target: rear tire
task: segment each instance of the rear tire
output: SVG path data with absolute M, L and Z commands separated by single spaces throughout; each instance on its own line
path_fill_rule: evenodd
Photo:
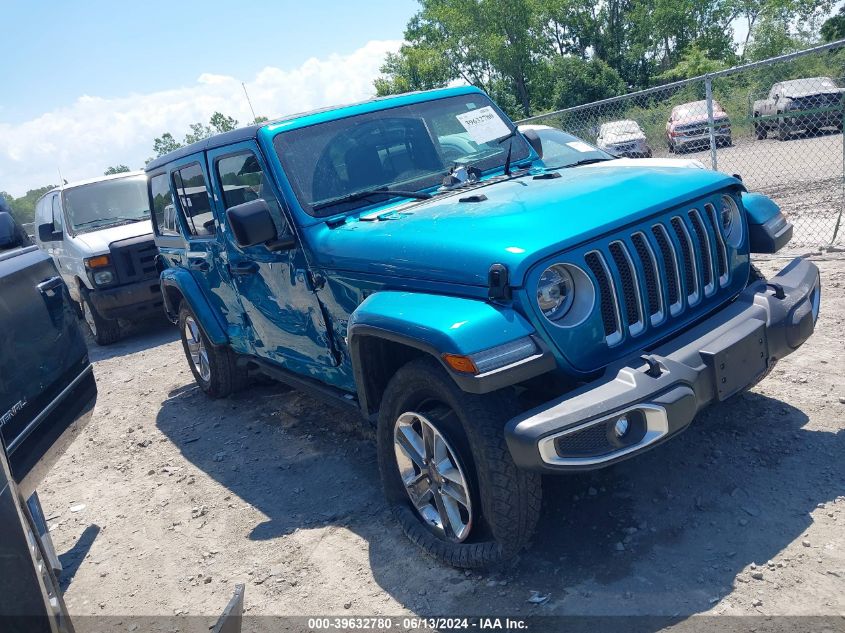
M 90 298 L 90 293 L 84 288 L 81 292 L 81 298 L 80 307 L 83 319 L 86 323 L 91 334 L 96 343 L 101 346 L 106 346 L 117 342 L 121 336 L 120 326 L 118 320 L 114 319 L 107 319 L 100 314 Z
M 224 346 L 214 346 L 206 336 L 197 318 L 188 305 L 183 301 L 179 313 L 179 325 L 183 348 L 191 371 L 199 387 L 211 398 L 223 398 L 243 388 L 247 381 L 247 371 L 237 366 L 235 356 L 229 348 Z
M 516 411 L 515 402 L 506 391 L 482 396 L 462 392 L 434 359 L 421 358 L 410 362 L 398 370 L 386 388 L 380 408 L 377 433 L 379 465 L 384 492 L 394 514 L 406 535 L 425 552 L 442 563 L 461 568 L 487 567 L 509 559 L 526 546 L 539 518 L 541 498 L 541 477 L 536 473 L 517 469 L 511 458 L 504 436 L 504 424 Z M 456 478 L 461 475 L 465 494 L 456 495 L 468 502 L 462 505 L 446 489 Z M 439 467 L 444 461 L 451 476 L 441 478 Z M 428 445 L 441 447 L 441 452 L 427 450 Z M 447 509 L 447 501 L 453 513 L 439 511 Z M 452 455 L 450 460 L 441 459 L 442 455 Z M 437 436 L 446 438 L 438 444 Z M 426 459 L 433 454 L 436 460 Z M 454 522 L 459 529 L 451 529 Z

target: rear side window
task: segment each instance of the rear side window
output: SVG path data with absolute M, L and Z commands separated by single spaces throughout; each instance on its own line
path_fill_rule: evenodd
M 214 235 L 216 231 L 213 213 L 211 209 L 206 181 L 202 169 L 198 163 L 195 163 L 173 172 L 173 182 L 188 231 L 194 236 L 201 237 Z
M 168 181 L 167 174 L 160 174 L 150 178 L 150 193 L 153 215 L 159 234 L 163 236 L 179 235 L 179 228 L 177 223 L 175 206 L 172 193 Z

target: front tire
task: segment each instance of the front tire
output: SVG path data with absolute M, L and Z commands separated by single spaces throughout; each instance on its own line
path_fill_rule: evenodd
M 503 391 L 482 396 L 464 393 L 433 359 L 421 358 L 406 364 L 391 379 L 382 399 L 377 430 L 379 465 L 384 492 L 394 514 L 408 537 L 429 555 L 446 564 L 462 568 L 487 567 L 511 558 L 527 545 L 539 518 L 542 480 L 537 473 L 516 469 L 504 439 L 504 424 L 516 411 L 514 401 Z
M 83 289 L 81 292 L 81 298 L 80 307 L 83 318 L 86 323 L 91 334 L 96 343 L 101 346 L 106 346 L 117 342 L 121 336 L 120 326 L 118 320 L 114 319 L 108 319 L 101 315 L 91 300 L 89 292 Z
M 214 346 L 207 337 L 200 326 L 197 318 L 184 301 L 179 310 L 179 327 L 184 351 L 191 371 L 199 387 L 211 398 L 220 398 L 225 397 L 243 388 L 247 378 L 247 371 L 237 366 L 235 356 L 228 347 Z

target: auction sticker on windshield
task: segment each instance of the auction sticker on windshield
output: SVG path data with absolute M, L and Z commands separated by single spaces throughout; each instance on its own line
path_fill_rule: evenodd
M 573 149 L 579 152 L 592 152 L 596 150 L 585 142 L 579 141 L 573 141 L 565 144 Z
M 456 115 L 457 120 L 469 134 L 473 141 L 479 144 L 487 143 L 507 135 L 511 132 L 507 125 L 491 106 L 486 106 L 465 113 Z

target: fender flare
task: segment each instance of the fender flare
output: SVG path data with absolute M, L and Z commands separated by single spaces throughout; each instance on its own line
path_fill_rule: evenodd
M 212 344 L 219 346 L 228 344 L 229 340 L 226 332 L 199 286 L 189 272 L 178 268 L 167 268 L 160 274 L 160 284 L 165 311 L 172 322 L 176 323 L 178 319 L 178 306 L 173 305 L 170 294 L 175 290 L 189 306 L 196 316 L 200 326 Z
M 368 388 L 369 377 L 362 355 L 363 344 L 369 336 L 409 347 L 436 358 L 461 389 L 467 392 L 481 394 L 523 381 L 551 370 L 556 366 L 553 356 L 528 320 L 511 307 L 477 299 L 399 291 L 381 291 L 367 297 L 351 315 L 347 330 L 347 342 L 361 407 L 365 413 L 373 412 L 375 396 Z M 444 354 L 470 355 L 530 337 L 536 347 L 536 354 L 510 364 L 476 375 L 458 372 L 448 366 L 442 358 Z

